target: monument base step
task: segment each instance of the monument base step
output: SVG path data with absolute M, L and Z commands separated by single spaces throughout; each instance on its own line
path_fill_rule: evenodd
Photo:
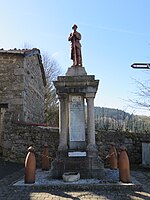
M 51 179 L 50 180 L 49 175 L 50 171 L 42 171 L 41 169 L 37 169 L 36 172 L 36 180 L 34 184 L 25 184 L 24 182 L 24 178 L 20 179 L 21 180 L 16 180 L 16 182 L 13 182 L 12 187 L 13 185 L 14 189 L 27 188 L 27 187 L 35 189 L 35 188 L 44 190 L 45 189 L 53 190 L 55 189 L 59 190 L 74 191 L 81 191 L 85 190 L 86 191 L 93 190 L 104 191 L 102 190 L 109 191 L 115 191 L 114 190 L 119 192 L 124 190 L 128 191 L 128 192 L 133 190 L 133 191 L 142 189 L 142 184 L 137 181 L 134 177 L 131 177 L 132 181 L 132 183 L 125 183 L 119 182 L 119 172 L 116 170 L 105 169 L 107 175 L 105 179 L 104 180 L 96 179 L 81 179 L 77 181 L 73 182 L 64 182 L 63 180 Z M 112 177 L 112 173 L 117 175 Z

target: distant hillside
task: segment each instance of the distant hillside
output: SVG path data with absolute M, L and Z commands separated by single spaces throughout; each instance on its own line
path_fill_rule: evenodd
M 112 108 L 100 107 L 94 107 L 95 117 L 97 116 L 101 117 L 105 116 L 106 117 L 112 117 L 117 120 L 120 120 L 124 118 L 132 116 L 128 113 L 127 113 L 124 111 L 117 109 Z
M 108 129 L 128 131 L 135 132 L 146 132 L 150 133 L 150 117 L 146 116 L 142 116 L 130 114 L 124 111 L 117 109 L 101 107 L 95 107 L 94 109 L 95 115 L 95 119 L 96 129 Z

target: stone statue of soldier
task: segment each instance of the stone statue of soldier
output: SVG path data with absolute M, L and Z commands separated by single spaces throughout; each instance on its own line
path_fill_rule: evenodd
M 81 47 L 80 41 L 81 39 L 81 35 L 78 31 L 77 33 L 77 28 L 78 28 L 76 24 L 74 26 L 73 24 L 73 28 L 72 26 L 73 31 L 68 38 L 68 41 L 71 41 L 71 58 L 73 61 L 73 66 L 82 66 L 82 62 Z

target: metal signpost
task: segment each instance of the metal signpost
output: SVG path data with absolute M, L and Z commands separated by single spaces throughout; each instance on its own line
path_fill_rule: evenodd
M 150 63 L 133 63 L 131 66 L 132 68 L 139 69 L 150 69 Z

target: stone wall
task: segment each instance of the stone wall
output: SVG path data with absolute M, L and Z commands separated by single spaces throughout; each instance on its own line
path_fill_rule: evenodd
M 23 55 L 10 54 L 4 53 L 0 53 L 0 97 L 0 107 L 2 108 L 7 106 L 12 113 L 15 113 L 16 111 L 16 118 L 19 118 L 18 113 L 22 113 L 23 107 L 23 100 L 22 96 L 23 86 L 23 65 L 22 58 L 23 60 Z M 19 74 L 18 72 L 19 70 Z
M 46 141 L 49 147 L 49 151 L 50 157 L 55 157 L 59 139 L 58 128 L 42 127 L 35 126 L 24 124 L 19 123 L 15 123 L 11 124 L 12 123 L 7 123 L 5 130 L 2 135 L 2 155 L 5 159 L 15 162 L 13 161 L 20 163 L 24 163 L 25 157 L 27 153 L 27 150 L 30 145 L 33 145 L 35 152 L 38 167 L 41 163 L 41 156 L 43 149 L 43 145 L 44 145 Z
M 30 50 L 0 50 L 0 108 L 0 112 L 1 114 L 1 109 L 5 108 L 10 114 L 10 118 L 16 121 L 22 121 L 38 123 L 43 123 L 44 119 L 44 93 L 45 79 L 45 75 L 41 59 L 40 52 L 38 49 L 34 49 Z M 0 119 L 2 122 L 2 117 L 0 114 Z
M 42 77 L 41 70 L 39 63 L 38 55 L 35 55 L 31 56 L 26 56 L 24 60 L 24 89 L 23 93 L 24 105 L 24 121 L 29 122 L 43 123 L 44 119 L 44 91 L 45 91 Z
M 25 124 L 16 123 L 12 123 L 8 121 L 5 124 L 5 130 L 2 135 L 2 153 L 5 158 L 9 160 L 23 163 L 27 152 L 27 148 L 32 144 L 35 149 L 35 153 L 37 161 L 37 165 L 40 166 L 41 164 L 41 155 L 43 148 L 44 143 L 47 142 L 49 147 L 49 151 L 50 157 L 55 158 L 58 146 L 59 140 L 59 133 L 58 128 L 43 127 L 39 127 Z M 96 141 L 101 158 L 104 160 L 105 166 L 107 166 L 107 162 L 106 162 L 105 158 L 109 151 L 111 142 L 115 142 L 117 150 L 119 151 L 119 147 L 123 144 L 127 147 L 129 157 L 131 165 L 138 165 L 142 163 L 142 141 L 150 141 L 150 134 L 130 133 L 126 132 L 104 131 L 97 131 L 96 136 Z
M 35 123 L 44 123 L 44 87 L 46 83 L 44 70 L 41 59 L 40 52 L 38 49 L 24 50 L 2 50 L 1 48 L 0 53 L 0 153 L 2 153 L 2 134 L 5 120 L 5 116 L 7 116 L 7 121 L 21 121 Z
M 96 140 L 100 156 L 102 157 L 102 159 L 106 161 L 105 158 L 109 151 L 111 142 L 114 142 L 116 145 L 117 152 L 119 152 L 119 147 L 124 144 L 127 149 L 130 162 L 133 165 L 140 165 L 142 162 L 142 142 L 145 141 L 150 141 L 150 134 L 146 133 L 145 134 L 141 133 L 120 132 L 118 131 L 97 131 L 96 138 Z M 107 165 L 107 162 L 106 163 Z

